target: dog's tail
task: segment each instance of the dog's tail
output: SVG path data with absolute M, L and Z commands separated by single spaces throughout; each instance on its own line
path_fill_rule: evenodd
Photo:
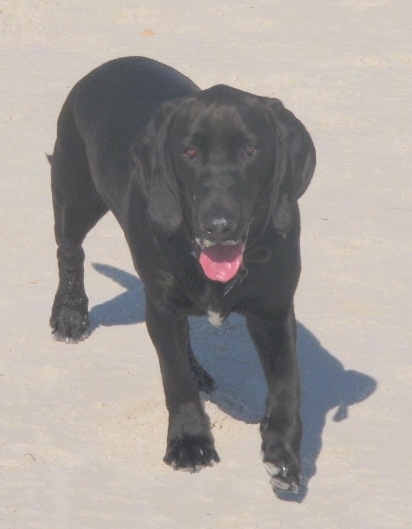
M 49 154 L 45 153 L 46 156 L 49 163 L 50 165 L 52 161 L 52 158 L 53 156 Z

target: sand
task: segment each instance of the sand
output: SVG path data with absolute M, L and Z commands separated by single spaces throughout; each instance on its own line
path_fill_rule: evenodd
M 411 168 L 412 4 L 406 0 L 280 1 L 130 1 L 105 2 L 4 0 L 0 4 L 0 198 L 1 253 L 0 444 L 0 529 L 107 529 L 111 528 L 248 529 L 285 528 L 366 529 L 411 527 L 412 519 L 409 480 L 412 474 L 411 329 Z M 311 187 L 301 200 L 303 274 L 296 299 L 303 398 L 305 481 L 299 496 L 276 498 L 260 460 L 259 420 L 267 388 L 241 318 L 234 317 L 218 330 L 202 319 L 193 322 L 193 339 L 199 359 L 215 377 L 220 390 L 206 404 L 222 463 L 195 475 L 174 472 L 163 463 L 167 419 L 157 359 L 145 329 L 142 285 L 135 275 L 123 236 L 111 215 L 102 220 L 86 240 L 86 285 L 91 307 L 92 335 L 78 346 L 53 342 L 48 322 L 57 279 L 48 165 L 44 153 L 53 151 L 57 115 L 70 88 L 84 73 L 111 58 L 140 54 L 172 65 L 204 88 L 222 82 L 257 94 L 278 97 L 308 126 L 318 150 L 318 167 Z

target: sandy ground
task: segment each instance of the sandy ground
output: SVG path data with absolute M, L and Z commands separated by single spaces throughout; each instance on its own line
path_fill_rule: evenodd
M 267 528 L 366 529 L 411 527 L 412 521 L 410 492 L 412 424 L 411 379 L 411 168 L 412 4 L 407 0 L 315 0 L 208 1 L 120 0 L 113 2 L 2 0 L 0 6 L 1 321 L 0 380 L 0 529 L 216 528 Z M 199 358 L 217 379 L 219 391 L 207 406 L 222 463 L 196 475 L 174 472 L 162 463 L 167 421 L 157 360 L 145 328 L 142 286 L 134 274 L 124 238 L 112 217 L 107 215 L 87 239 L 86 287 L 90 300 L 93 333 L 84 343 L 69 346 L 52 341 L 48 320 L 57 277 L 48 167 L 44 154 L 53 148 L 57 115 L 70 87 L 89 70 L 106 60 L 124 55 L 142 55 L 161 60 L 184 72 L 204 88 L 220 82 L 263 95 L 279 97 L 306 124 L 317 146 L 319 162 L 313 183 L 301 202 L 303 222 L 303 273 L 296 301 L 303 396 L 305 485 L 299 495 L 288 500 L 274 497 L 260 459 L 258 424 L 266 389 L 260 369 L 240 318 L 233 318 L 217 331 L 201 318 L 193 323 L 193 338 Z

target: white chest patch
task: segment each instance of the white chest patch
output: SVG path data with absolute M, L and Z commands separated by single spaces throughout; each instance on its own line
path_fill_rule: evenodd
M 218 327 L 223 323 L 223 319 L 220 314 L 214 311 L 210 310 L 209 309 L 208 314 L 209 322 L 214 326 Z

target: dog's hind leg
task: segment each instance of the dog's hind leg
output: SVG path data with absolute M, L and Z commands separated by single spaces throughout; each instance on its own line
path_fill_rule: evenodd
M 216 384 L 214 380 L 211 376 L 200 364 L 197 360 L 194 354 L 191 346 L 189 333 L 189 329 L 188 327 L 187 346 L 186 344 L 190 368 L 195 377 L 199 390 L 209 394 L 213 393 L 216 389 Z
M 55 223 L 55 236 L 58 248 L 57 255 L 59 274 L 59 284 L 55 297 L 50 322 L 55 340 L 76 343 L 85 337 L 89 328 L 88 311 L 88 300 L 84 287 L 84 253 L 82 244 L 87 233 L 108 210 L 93 184 L 83 142 L 70 116 L 66 117 L 59 129 L 54 151 L 50 161 L 51 166 L 53 204 Z

